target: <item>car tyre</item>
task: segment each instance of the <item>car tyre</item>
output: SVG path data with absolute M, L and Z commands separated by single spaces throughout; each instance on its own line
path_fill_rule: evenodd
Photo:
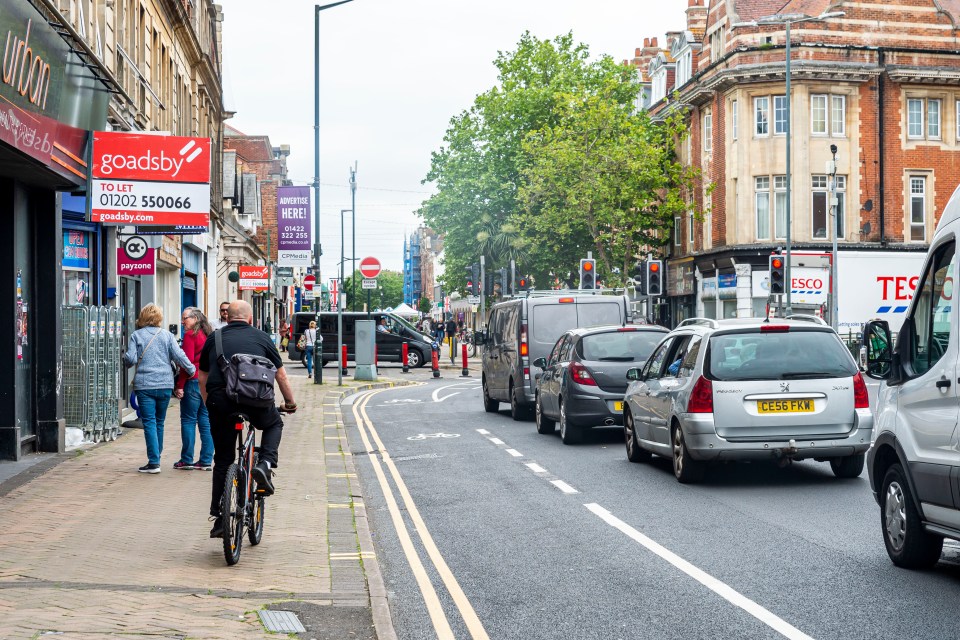
M 673 468 L 676 479 L 683 484 L 693 484 L 701 481 L 705 474 L 705 463 L 692 459 L 686 446 L 684 436 L 682 430 L 679 425 L 674 425 L 671 436 L 672 443 L 673 459 Z
M 556 428 L 556 422 L 543 413 L 542 401 L 539 393 L 537 396 L 535 408 L 535 416 L 537 432 L 544 435 L 549 435 L 554 433 Z
M 863 471 L 865 464 L 865 454 L 861 453 L 855 455 L 831 459 L 830 464 L 832 471 L 837 478 L 856 478 L 860 476 Z
M 630 462 L 635 463 L 648 462 L 651 458 L 651 453 L 640 446 L 636 434 L 634 422 L 631 412 L 628 410 L 624 412 L 624 428 L 627 457 Z
M 418 368 L 423 366 L 425 362 L 425 358 L 421 352 L 415 349 L 409 349 L 408 352 L 408 368 Z
M 482 394 L 484 409 L 487 413 L 497 413 L 499 408 L 499 401 L 493 399 L 489 396 L 487 380 L 483 376 L 482 383 Z
M 576 426 L 571 424 L 567 416 L 566 407 L 566 403 L 560 398 L 559 410 L 560 408 L 560 436 L 563 444 L 568 445 L 576 444 L 580 442 L 581 436 L 580 429 Z
M 885 546 L 889 556 L 896 566 L 911 569 L 925 569 L 934 566 L 938 561 L 942 552 L 943 538 L 925 531 L 905 478 L 905 474 L 900 464 L 894 464 L 886 472 L 881 487 L 881 523 Z
M 511 416 L 514 421 L 522 421 L 529 418 L 529 409 L 523 406 L 520 401 L 518 388 L 511 382 L 509 398 L 510 396 L 510 406 Z

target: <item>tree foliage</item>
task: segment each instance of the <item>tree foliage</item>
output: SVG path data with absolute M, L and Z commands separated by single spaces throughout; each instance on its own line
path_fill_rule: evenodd
M 591 60 L 587 46 L 576 42 L 571 33 L 543 41 L 525 32 L 514 51 L 499 53 L 494 63 L 498 71 L 498 84 L 477 96 L 472 106 L 451 119 L 441 148 L 432 154 L 431 168 L 425 180 L 435 182 L 438 191 L 424 202 L 419 212 L 425 223 L 445 236 L 445 290 L 465 290 L 465 267 L 485 256 L 488 273 L 515 260 L 521 273 L 535 275 L 538 282 L 549 283 L 548 273 L 569 272 L 590 249 L 598 255 L 602 274 L 627 267 L 640 245 L 664 243 L 675 210 L 688 208 L 681 193 L 689 181 L 673 158 L 672 149 L 684 130 L 678 119 L 654 127 L 646 116 L 632 114 L 638 92 L 633 69 L 614 62 L 608 55 Z
M 382 270 L 377 279 L 377 289 L 370 290 L 371 302 L 372 309 L 394 308 L 403 302 L 403 275 L 397 271 Z M 359 311 L 363 309 L 367 299 L 367 291 L 362 289 L 361 284 L 364 278 L 359 270 L 354 272 L 353 276 L 346 276 L 344 290 L 350 293 L 354 280 L 357 284 L 355 305 L 348 298 L 347 303 L 349 308 Z

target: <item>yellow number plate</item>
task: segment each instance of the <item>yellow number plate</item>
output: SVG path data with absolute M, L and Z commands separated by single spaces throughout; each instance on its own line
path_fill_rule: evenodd
M 614 410 L 620 412 L 622 412 L 623 408 L 623 402 L 621 401 L 616 401 L 612 404 L 614 404 Z
M 796 413 L 809 413 L 814 411 L 814 399 L 792 399 L 790 400 L 761 400 L 757 401 L 758 413 L 763 414 Z

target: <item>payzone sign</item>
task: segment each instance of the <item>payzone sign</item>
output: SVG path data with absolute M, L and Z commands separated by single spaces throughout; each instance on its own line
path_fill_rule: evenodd
M 105 224 L 149 226 L 195 226 L 205 228 L 209 225 L 211 145 L 209 138 L 125 133 L 121 132 L 96 132 L 94 136 L 91 190 L 91 220 Z
M 895 253 L 885 252 L 840 252 L 838 260 L 839 300 L 839 328 L 858 328 L 871 319 L 886 320 L 893 331 L 898 331 L 904 320 L 912 301 L 926 256 L 924 252 Z

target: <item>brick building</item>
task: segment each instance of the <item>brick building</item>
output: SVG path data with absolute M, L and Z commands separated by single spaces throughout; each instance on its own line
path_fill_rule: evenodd
M 685 30 L 667 34 L 666 48 L 660 49 L 656 38 L 647 38 L 633 60 L 655 119 L 680 108 L 688 116 L 692 135 L 678 150 L 684 161 L 703 169 L 704 185 L 690 196 L 706 213 L 700 220 L 691 215 L 678 217 L 668 251 L 668 301 L 661 318 L 672 324 L 692 315 L 728 317 L 762 314 L 768 298 L 767 271 L 770 252 L 785 245 L 788 205 L 796 276 L 823 259 L 799 255 L 829 253 L 834 235 L 827 167 L 835 144 L 841 326 L 852 327 L 877 314 L 897 324 L 910 293 L 888 286 L 890 276 L 916 273 L 941 211 L 960 181 L 960 0 L 893 0 L 882 3 L 828 0 L 688 0 Z M 791 30 L 791 172 L 787 175 L 786 27 L 781 23 L 763 24 L 765 16 L 797 14 L 815 17 L 827 12 L 843 12 L 839 16 L 793 23 Z M 825 297 L 795 289 L 795 311 L 818 311 Z M 708 197 L 706 184 L 715 184 Z

